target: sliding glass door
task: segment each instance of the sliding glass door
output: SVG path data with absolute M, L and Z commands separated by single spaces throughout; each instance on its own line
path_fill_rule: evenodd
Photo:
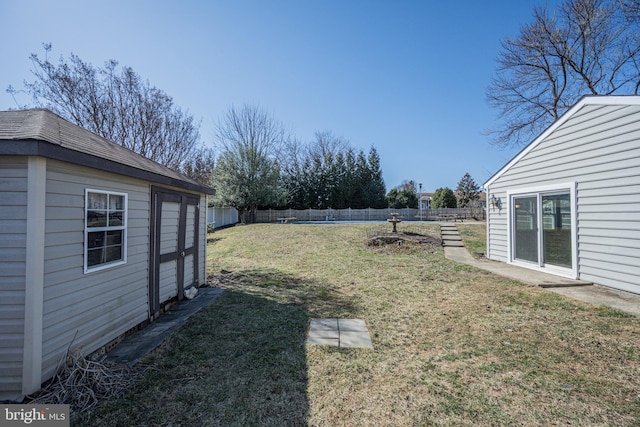
M 514 229 L 515 250 L 514 257 L 515 259 L 538 263 L 538 224 L 537 201 L 537 196 L 526 196 L 522 197 L 516 197 L 513 199 L 515 220 Z
M 556 267 L 573 269 L 573 242 L 572 201 L 571 190 L 559 190 L 532 193 L 511 196 L 512 215 L 511 219 L 512 241 L 512 260 L 535 264 L 540 267 Z
M 541 197 L 543 230 L 542 231 L 543 253 L 544 257 L 543 262 L 546 264 L 570 268 L 572 267 L 572 245 L 571 212 L 570 195 L 567 193 L 562 194 L 542 195 Z

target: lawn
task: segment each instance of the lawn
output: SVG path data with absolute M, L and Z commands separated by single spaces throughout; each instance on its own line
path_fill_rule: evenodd
M 471 255 L 477 258 L 485 255 L 486 249 L 486 226 L 484 222 L 479 222 L 470 221 L 458 224 L 456 224 L 458 231 L 464 242 L 465 246 Z
M 102 403 L 93 412 L 74 417 L 74 425 L 313 426 L 543 426 L 566 425 L 595 426 L 634 426 L 640 424 L 640 320 L 608 308 L 587 305 L 445 259 L 440 245 L 412 242 L 367 246 L 368 237 L 387 223 L 318 225 L 268 224 L 235 227 L 212 234 L 208 248 L 208 264 L 212 284 L 226 288 L 224 293 L 144 361 L 149 369 L 141 382 L 125 398 Z M 305 332 L 309 319 L 327 317 L 364 318 L 371 334 L 374 349 L 343 349 L 305 345 Z M 413 226 L 410 234 L 439 238 L 438 225 Z

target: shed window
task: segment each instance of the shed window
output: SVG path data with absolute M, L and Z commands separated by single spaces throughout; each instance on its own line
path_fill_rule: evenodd
M 126 231 L 127 209 L 127 194 L 87 189 L 85 193 L 85 230 L 84 265 L 85 273 L 120 264 L 126 262 Z

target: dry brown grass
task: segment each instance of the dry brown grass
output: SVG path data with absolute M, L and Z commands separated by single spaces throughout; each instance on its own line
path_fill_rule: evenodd
M 218 232 L 209 247 L 209 265 L 213 280 L 228 289 L 146 361 L 155 367 L 127 398 L 109 402 L 79 421 L 88 425 L 160 425 L 467 426 L 640 425 L 640 320 L 607 308 L 591 306 L 446 260 L 439 246 L 414 244 L 409 250 L 367 246 L 368 236 L 383 224 L 336 225 L 258 225 L 237 227 Z M 371 333 L 374 349 L 339 349 L 304 345 L 306 324 L 313 317 L 348 317 L 365 319 Z M 425 225 L 420 234 L 438 238 L 438 227 Z

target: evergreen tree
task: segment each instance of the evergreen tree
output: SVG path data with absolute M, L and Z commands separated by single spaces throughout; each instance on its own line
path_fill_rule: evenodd
M 350 204 L 353 209 L 363 209 L 368 207 L 365 198 L 364 190 L 369 180 L 368 166 L 366 158 L 362 150 L 358 152 L 356 159 L 356 165 L 353 183 L 353 192 Z
M 373 146 L 370 150 L 368 158 L 369 176 L 369 181 L 365 189 L 365 199 L 369 207 L 374 208 L 383 208 L 387 206 L 387 200 L 385 195 L 386 191 L 386 187 L 383 180 L 379 156 L 376 149 Z
M 353 203 L 356 193 L 357 193 L 356 188 L 358 185 L 356 177 L 356 155 L 353 149 L 349 149 L 345 154 L 344 170 L 345 172 L 344 179 L 342 187 L 344 192 L 345 201 L 344 208 L 355 208 Z
M 465 173 L 459 182 L 456 190 L 457 202 L 458 207 L 462 208 L 467 207 L 475 201 L 479 200 L 479 187 L 470 175 L 469 173 Z
M 304 149 L 297 143 L 291 147 L 290 159 L 283 169 L 282 184 L 288 196 L 287 206 L 298 209 L 324 209 L 328 208 L 339 209 L 353 208 L 358 209 L 371 207 L 376 208 L 383 208 L 387 206 L 386 191 L 382 175 L 379 155 L 373 147 L 367 157 L 362 150 L 356 153 L 342 138 L 333 137 L 330 132 L 316 133 L 316 140 Z

